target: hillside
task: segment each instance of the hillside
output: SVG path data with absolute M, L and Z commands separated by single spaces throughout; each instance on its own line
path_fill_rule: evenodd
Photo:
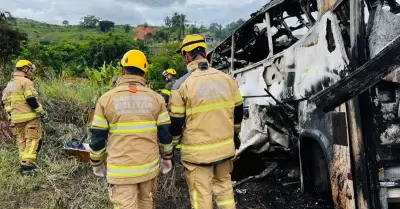
M 17 18 L 17 26 L 22 30 L 28 34 L 29 40 L 31 42 L 56 42 L 60 41 L 65 40 L 72 42 L 77 43 L 85 41 L 88 37 L 99 36 L 103 34 L 99 29 L 95 28 L 86 28 L 76 25 L 70 25 L 66 26 L 49 24 L 29 19 L 23 18 Z M 115 25 L 114 29 L 111 30 L 115 33 L 124 34 L 128 34 L 129 36 L 133 36 L 133 32 L 132 30 L 128 33 L 125 32 L 123 25 Z

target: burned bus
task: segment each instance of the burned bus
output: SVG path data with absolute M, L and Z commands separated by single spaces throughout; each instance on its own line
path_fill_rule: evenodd
M 279 150 L 288 151 L 296 150 L 299 155 L 301 187 L 302 191 L 323 193 L 333 201 L 335 208 L 347 209 L 390 208 L 400 200 L 400 108 L 400 74 L 397 70 L 400 66 L 400 17 L 396 15 L 400 10 L 400 5 L 394 0 L 377 1 L 371 0 L 360 1 L 348 0 L 273 0 L 251 15 L 250 19 L 212 50 L 208 54 L 208 59 L 213 67 L 230 74 L 235 79 L 244 98 L 245 116 L 240 135 L 242 142 L 236 156 L 240 157 L 243 152 L 264 153 Z

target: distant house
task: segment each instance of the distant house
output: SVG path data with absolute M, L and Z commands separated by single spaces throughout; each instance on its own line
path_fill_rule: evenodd
M 136 40 L 141 39 L 141 40 L 145 39 L 146 35 L 151 34 L 153 35 L 156 34 L 157 30 L 157 28 L 149 26 L 141 25 L 134 27 L 133 32 L 134 30 L 134 39 Z

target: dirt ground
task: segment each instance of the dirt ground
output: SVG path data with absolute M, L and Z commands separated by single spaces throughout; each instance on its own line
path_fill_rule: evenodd
M 278 163 L 278 167 L 264 178 L 249 181 L 234 188 L 237 204 L 237 209 L 333 209 L 333 206 L 319 197 L 309 194 L 305 194 L 300 191 L 300 182 L 298 170 L 298 166 L 294 161 L 288 162 L 283 161 Z M 190 209 L 189 197 L 185 180 L 182 174 L 184 171 L 181 164 L 177 163 L 175 168 L 174 183 L 175 195 L 163 196 L 161 187 L 166 188 L 160 183 L 166 180 L 161 177 L 159 180 L 159 186 L 157 197 L 155 200 L 156 209 Z M 237 162 L 232 178 L 237 181 L 250 174 L 257 174 L 264 169 L 258 166 L 262 159 L 258 157 L 259 161 L 248 161 L 249 159 Z M 171 190 L 165 193 L 171 194 Z M 245 163 L 247 167 L 243 167 Z M 240 172 L 244 170 L 248 172 Z

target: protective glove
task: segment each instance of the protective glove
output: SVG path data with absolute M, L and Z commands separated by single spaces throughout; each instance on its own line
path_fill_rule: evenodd
M 106 172 L 105 166 L 106 165 L 102 164 L 98 166 L 93 166 L 93 171 L 94 175 L 98 176 L 99 177 L 104 177 Z
M 239 135 L 240 134 L 235 133 L 234 135 L 234 139 L 235 149 L 239 149 L 240 145 L 241 145 L 241 141 Z
M 167 160 L 162 159 L 161 161 L 162 171 L 163 174 L 166 174 L 170 172 L 172 168 L 172 161 L 171 159 Z
M 40 115 L 42 122 L 46 123 L 50 121 L 48 120 L 50 120 L 45 112 L 41 114 Z

